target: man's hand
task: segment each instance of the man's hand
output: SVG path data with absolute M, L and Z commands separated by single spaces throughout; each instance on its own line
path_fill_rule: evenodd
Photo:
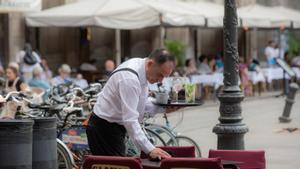
M 156 148 L 154 149 L 149 153 L 149 157 L 152 159 L 157 159 L 161 160 L 163 158 L 169 158 L 172 156 L 170 155 L 166 152 L 163 150 L 159 148 Z
M 166 109 L 166 113 L 169 113 L 174 112 L 184 107 L 174 106 L 167 106 Z

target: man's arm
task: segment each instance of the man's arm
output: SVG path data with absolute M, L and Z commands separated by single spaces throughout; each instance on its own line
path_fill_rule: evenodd
M 159 159 L 163 158 L 172 157 L 167 153 L 159 148 L 155 148 L 150 142 L 145 135 L 138 121 L 139 113 L 137 112 L 137 108 L 141 91 L 139 82 L 133 79 L 125 79 L 127 80 L 120 81 L 119 84 L 119 91 L 121 99 L 121 103 L 123 118 L 123 123 L 130 137 L 134 142 L 136 146 L 146 153 L 152 158 L 159 158 Z
M 136 146 L 142 150 L 147 153 L 149 153 L 155 148 L 150 142 L 147 138 L 142 130 L 140 125 L 138 121 L 139 115 L 139 111 L 138 113 L 137 108 L 141 91 L 140 85 L 138 81 L 134 79 L 127 79 L 125 80 L 121 80 L 118 85 L 121 100 L 122 116 L 124 126 L 126 129 L 129 135 L 133 140 Z

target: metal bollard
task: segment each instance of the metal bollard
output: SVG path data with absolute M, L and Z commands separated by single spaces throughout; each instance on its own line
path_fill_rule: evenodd
M 299 87 L 296 83 L 291 83 L 289 86 L 289 91 L 288 95 L 286 99 L 286 102 L 282 116 L 279 117 L 279 121 L 283 123 L 287 123 L 291 121 L 291 118 L 289 117 L 291 112 L 292 104 L 293 106 L 295 96 L 297 91 Z

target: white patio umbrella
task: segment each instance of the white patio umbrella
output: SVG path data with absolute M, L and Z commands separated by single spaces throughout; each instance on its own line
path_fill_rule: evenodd
M 70 4 L 52 8 L 39 12 L 27 15 L 26 17 L 26 21 L 29 26 L 39 27 L 60 26 L 68 27 L 87 26 L 96 26 L 115 29 L 137 29 L 152 26 L 157 26 L 161 24 L 161 20 L 164 23 L 175 26 L 181 26 L 191 24 L 199 26 L 204 25 L 205 21 L 204 16 L 199 15 L 190 20 L 183 16 L 193 16 L 198 15 L 193 11 L 182 7 L 183 3 L 172 2 L 162 8 L 158 2 L 155 6 L 154 1 L 151 5 L 144 0 L 83 0 L 85 1 L 80 1 Z
M 197 2 L 189 2 L 188 4 L 196 8 L 200 14 L 204 15 L 207 21 L 206 26 L 209 27 L 223 27 L 224 8 L 224 6 L 219 4 L 213 3 L 211 2 L 199 1 Z
M 107 28 L 120 29 L 136 29 L 151 26 L 159 25 L 159 14 L 152 9 L 140 3 L 135 0 L 124 0 L 120 1 L 116 0 L 83 0 L 85 1 L 80 1 L 70 4 L 52 8 L 39 12 L 30 14 L 26 16 L 26 21 L 27 25 L 35 27 L 42 27 L 59 26 L 68 27 L 91 26 L 99 26 Z
M 138 0 L 151 7 L 160 13 L 161 13 L 162 17 L 162 23 L 173 26 L 204 26 L 205 24 L 205 16 L 201 10 L 201 9 L 196 8 L 192 5 L 186 2 L 184 2 L 176 0 Z
M 244 7 L 238 8 L 237 13 L 238 11 L 238 16 L 242 22 L 242 26 L 251 27 L 260 27 L 267 28 L 278 27 L 282 26 L 289 27 L 291 26 L 289 19 L 284 15 L 280 14 L 277 10 L 273 8 L 255 4 L 256 5 L 251 5 Z
M 282 15 L 283 15 L 289 19 L 293 24 L 293 28 L 300 28 L 300 12 L 296 10 L 289 8 L 288 8 L 281 6 L 276 6 L 278 7 L 273 7 L 273 9 Z

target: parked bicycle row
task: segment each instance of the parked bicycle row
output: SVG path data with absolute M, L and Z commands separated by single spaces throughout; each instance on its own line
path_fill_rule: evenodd
M 82 164 L 84 155 L 90 154 L 86 133 L 86 126 L 88 122 L 88 118 L 92 111 L 97 98 L 102 88 L 101 84 L 97 83 L 88 85 L 90 86 L 85 89 L 78 88 L 71 84 L 67 85 L 66 84 L 53 87 L 48 91 L 48 96 L 44 102 L 39 104 L 33 103 L 34 96 L 21 92 L 13 91 L 1 96 L 0 102 L 3 103 L 1 117 L 3 119 L 23 119 L 41 117 L 55 117 L 57 122 L 57 148 L 59 168 L 64 168 L 68 169 L 75 168 L 79 168 Z M 172 146 L 185 145 L 192 145 L 196 147 L 197 156 L 201 156 L 200 148 L 195 141 L 188 137 L 182 135 L 176 132 L 168 120 L 167 115 L 164 113 L 165 125 L 159 125 L 152 122 L 150 116 L 147 116 L 141 126 L 147 137 L 153 145 L 168 145 Z M 127 135 L 126 144 L 126 152 L 127 156 L 139 156 L 140 150 L 136 147 L 131 139 Z M 181 117 L 183 119 L 183 112 Z

